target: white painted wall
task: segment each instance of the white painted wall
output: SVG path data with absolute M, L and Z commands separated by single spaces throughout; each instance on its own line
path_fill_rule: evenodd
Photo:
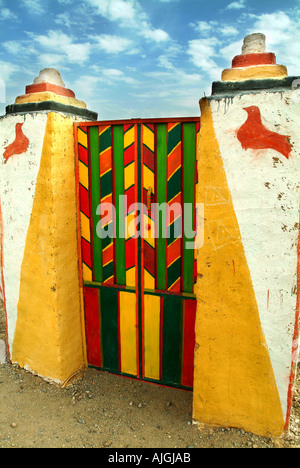
M 33 113 L 24 115 L 11 115 L 0 118 L 0 199 L 3 222 L 3 250 L 5 294 L 6 298 L 6 309 L 8 321 L 8 340 L 9 350 L 12 349 L 17 317 L 17 310 L 19 297 L 21 268 L 23 259 L 27 233 L 29 226 L 35 192 L 36 182 L 39 169 L 47 119 L 47 113 Z M 13 156 L 6 162 L 3 156 L 6 147 L 15 140 L 15 124 L 24 122 L 22 129 L 30 142 L 27 152 L 22 154 Z M 32 283 L 34 289 L 34 277 Z
M 246 256 L 248 262 L 259 310 L 262 327 L 267 342 L 284 413 L 287 408 L 287 397 L 291 365 L 297 294 L 297 243 L 299 232 L 300 174 L 300 104 L 295 101 L 292 91 L 287 90 L 283 92 L 267 92 L 238 95 L 231 99 L 215 99 L 211 101 L 215 131 L 219 143 L 229 187 L 231 192 Z M 275 150 L 243 150 L 236 136 L 236 132 L 247 119 L 247 114 L 243 108 L 253 105 L 259 106 L 264 124 L 268 129 L 290 137 L 293 148 L 291 156 L 288 160 Z

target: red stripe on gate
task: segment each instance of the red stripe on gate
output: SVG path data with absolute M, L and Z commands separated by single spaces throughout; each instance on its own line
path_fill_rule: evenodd
M 91 270 L 92 265 L 91 254 L 91 246 L 89 242 L 87 242 L 82 236 L 81 241 L 82 256 L 82 260 Z
M 87 149 L 79 144 L 78 145 L 78 157 L 79 161 L 83 162 L 87 167 L 88 165 L 88 158 Z
M 82 211 L 89 219 L 90 214 L 89 197 L 89 192 L 86 188 L 81 185 L 79 185 L 79 189 L 80 205 L 80 211 Z
M 99 294 L 97 289 L 89 288 L 84 288 L 85 315 L 86 331 L 87 350 L 87 354 L 88 364 L 97 367 L 101 367 L 100 335 L 100 321 L 99 317 L 100 313 Z
M 184 326 L 183 349 L 182 376 L 182 386 L 193 387 L 194 371 L 194 359 L 195 337 L 195 323 L 196 315 L 197 301 L 191 300 L 185 300 L 184 303 Z
M 132 145 L 126 148 L 124 152 L 124 167 L 131 163 L 135 160 L 135 144 L 132 144 Z M 125 128 L 124 130 L 124 134 L 126 132 Z

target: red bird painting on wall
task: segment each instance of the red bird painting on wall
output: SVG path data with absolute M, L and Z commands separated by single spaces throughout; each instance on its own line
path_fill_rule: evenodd
M 29 140 L 24 134 L 22 129 L 23 123 L 17 123 L 16 126 L 16 137 L 13 143 L 6 147 L 3 156 L 5 160 L 5 164 L 7 162 L 9 158 L 15 155 L 26 153 L 27 150 L 29 145 Z
M 289 159 L 291 153 L 292 145 L 290 144 L 289 137 L 269 130 L 263 125 L 260 110 L 257 106 L 251 106 L 243 109 L 248 113 L 248 117 L 245 123 L 241 126 L 237 132 L 237 137 L 244 150 L 251 149 L 257 150 L 268 149 L 272 149 L 277 151 Z

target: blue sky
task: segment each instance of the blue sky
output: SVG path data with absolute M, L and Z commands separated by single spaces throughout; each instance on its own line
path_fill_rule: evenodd
M 13 103 L 16 96 L 24 94 L 26 84 L 31 84 L 42 68 L 53 67 L 59 70 L 66 85 L 76 93 L 76 97 L 86 102 L 89 109 L 98 112 L 99 120 L 144 117 L 199 116 L 199 100 L 204 94 L 209 95 L 212 81 L 220 80 L 222 69 L 230 67 L 232 58 L 240 53 L 243 39 L 248 33 L 261 32 L 266 34 L 268 51 L 276 53 L 278 63 L 287 65 L 290 75 L 300 75 L 300 0 L 210 0 L 4 0 L 0 0 L 0 78 L 6 85 L 6 103 L 0 103 L 0 114 L 4 113 L 5 105 Z M 0 100 L 5 100 L 0 89 Z

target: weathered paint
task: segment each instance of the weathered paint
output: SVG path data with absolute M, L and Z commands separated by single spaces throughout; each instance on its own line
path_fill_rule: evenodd
M 240 99 L 236 108 L 234 104 L 227 110 L 226 118 L 215 118 L 215 129 L 221 150 L 227 177 L 229 182 L 253 283 L 259 307 L 263 329 L 269 347 L 275 373 L 280 392 L 284 414 L 286 413 L 287 383 L 289 379 L 292 342 L 294 330 L 297 293 L 297 242 L 299 234 L 299 181 L 300 161 L 298 157 L 300 141 L 297 125 L 300 116 L 299 106 L 293 101 L 291 91 L 285 93 L 284 98 L 281 93 L 263 94 L 252 96 L 244 96 Z M 229 130 L 241 121 L 243 108 L 254 101 L 265 117 L 266 125 L 276 133 L 289 135 L 292 148 L 289 160 L 274 149 L 258 151 L 249 149 L 241 151 L 239 143 L 231 140 Z M 239 170 L 235 172 L 233 168 L 239 163 Z M 269 289 L 269 309 L 266 298 Z M 216 102 L 211 105 L 216 109 Z
M 77 257 L 75 184 L 73 121 L 71 117 L 50 113 L 48 117 L 40 165 L 36 183 L 35 194 L 22 263 L 20 281 L 20 291 L 18 303 L 18 314 L 12 349 L 12 361 L 43 376 L 48 376 L 59 382 L 63 382 L 67 377 L 80 369 L 84 363 L 83 343 L 81 327 L 79 282 L 77 266 L 73 259 Z M 32 294 L 32 282 L 34 277 L 35 294 Z
M 196 320 L 196 342 L 194 400 L 194 419 L 208 424 L 240 427 L 264 436 L 280 436 L 288 425 L 298 349 L 299 287 L 299 184 L 300 162 L 299 156 L 300 140 L 298 129 L 300 111 L 291 88 L 269 90 L 228 92 L 226 96 L 216 94 L 210 98 L 201 100 L 201 131 L 198 158 L 199 185 L 197 201 L 205 204 L 204 246 L 198 252 L 198 281 L 197 286 L 198 314 Z
M 262 65 L 258 66 L 251 66 L 244 68 L 235 68 L 224 70 L 222 74 L 222 81 L 236 81 L 256 79 L 263 79 L 270 78 L 281 79 L 288 76 L 287 68 L 282 65 Z
M 61 96 L 49 91 L 45 91 L 43 92 L 35 93 L 26 95 L 18 96 L 15 101 L 15 104 L 36 103 L 40 102 L 53 101 L 63 104 L 80 108 L 86 109 L 86 104 L 82 101 L 80 101 L 72 97 L 66 96 Z
M 251 54 L 239 55 L 235 57 L 234 58 L 232 62 L 232 68 L 253 66 L 258 65 L 271 65 L 276 64 L 276 57 L 274 53 L 253 53 Z
M 20 98 L 24 106 L 42 103 L 44 98 L 53 104 L 59 104 L 61 113 L 47 111 L 47 105 L 41 112 L 35 111 L 12 114 L 7 107 L 7 115 L 0 119 L 0 200 L 1 268 L 0 291 L 3 296 L 7 322 L 7 336 L 9 356 L 11 361 L 45 378 L 62 383 L 86 364 L 85 352 L 84 325 L 82 314 L 82 291 L 79 280 L 76 211 L 76 185 L 73 123 L 76 119 L 76 108 L 85 112 L 85 104 L 71 97 L 56 94 L 35 92 Z M 54 81 L 51 87 L 53 92 L 56 85 L 62 88 L 62 80 Z M 15 111 L 21 110 L 16 103 Z
M 282 135 L 277 132 L 271 131 L 263 125 L 261 113 L 259 107 L 255 106 L 250 106 L 244 108 L 248 115 L 245 123 L 237 130 L 237 138 L 241 144 L 244 150 L 251 149 L 255 150 L 272 149 L 280 153 L 288 159 L 291 154 L 292 146 L 289 140 L 291 138 L 286 135 Z
M 0 194 L 2 218 L 2 266 L 3 288 L 5 288 L 5 303 L 8 320 L 7 327 L 9 352 L 11 353 L 14 338 L 17 316 L 17 309 L 19 298 L 21 270 L 26 242 L 27 232 L 29 226 L 35 192 L 36 181 L 39 169 L 47 119 L 47 115 L 40 114 L 20 116 L 22 115 L 3 117 L 0 123 L 0 175 L 1 179 Z M 15 130 L 17 124 L 23 124 L 22 128 L 24 135 L 29 139 L 29 146 L 26 153 L 11 156 L 7 161 L 3 156 L 7 146 L 15 141 Z
M 11 157 L 15 155 L 19 155 L 27 152 L 29 145 L 29 140 L 24 134 L 22 130 L 23 123 L 17 123 L 16 126 L 16 137 L 14 141 L 8 146 L 5 149 L 5 153 L 4 151 L 3 156 L 6 161 Z

